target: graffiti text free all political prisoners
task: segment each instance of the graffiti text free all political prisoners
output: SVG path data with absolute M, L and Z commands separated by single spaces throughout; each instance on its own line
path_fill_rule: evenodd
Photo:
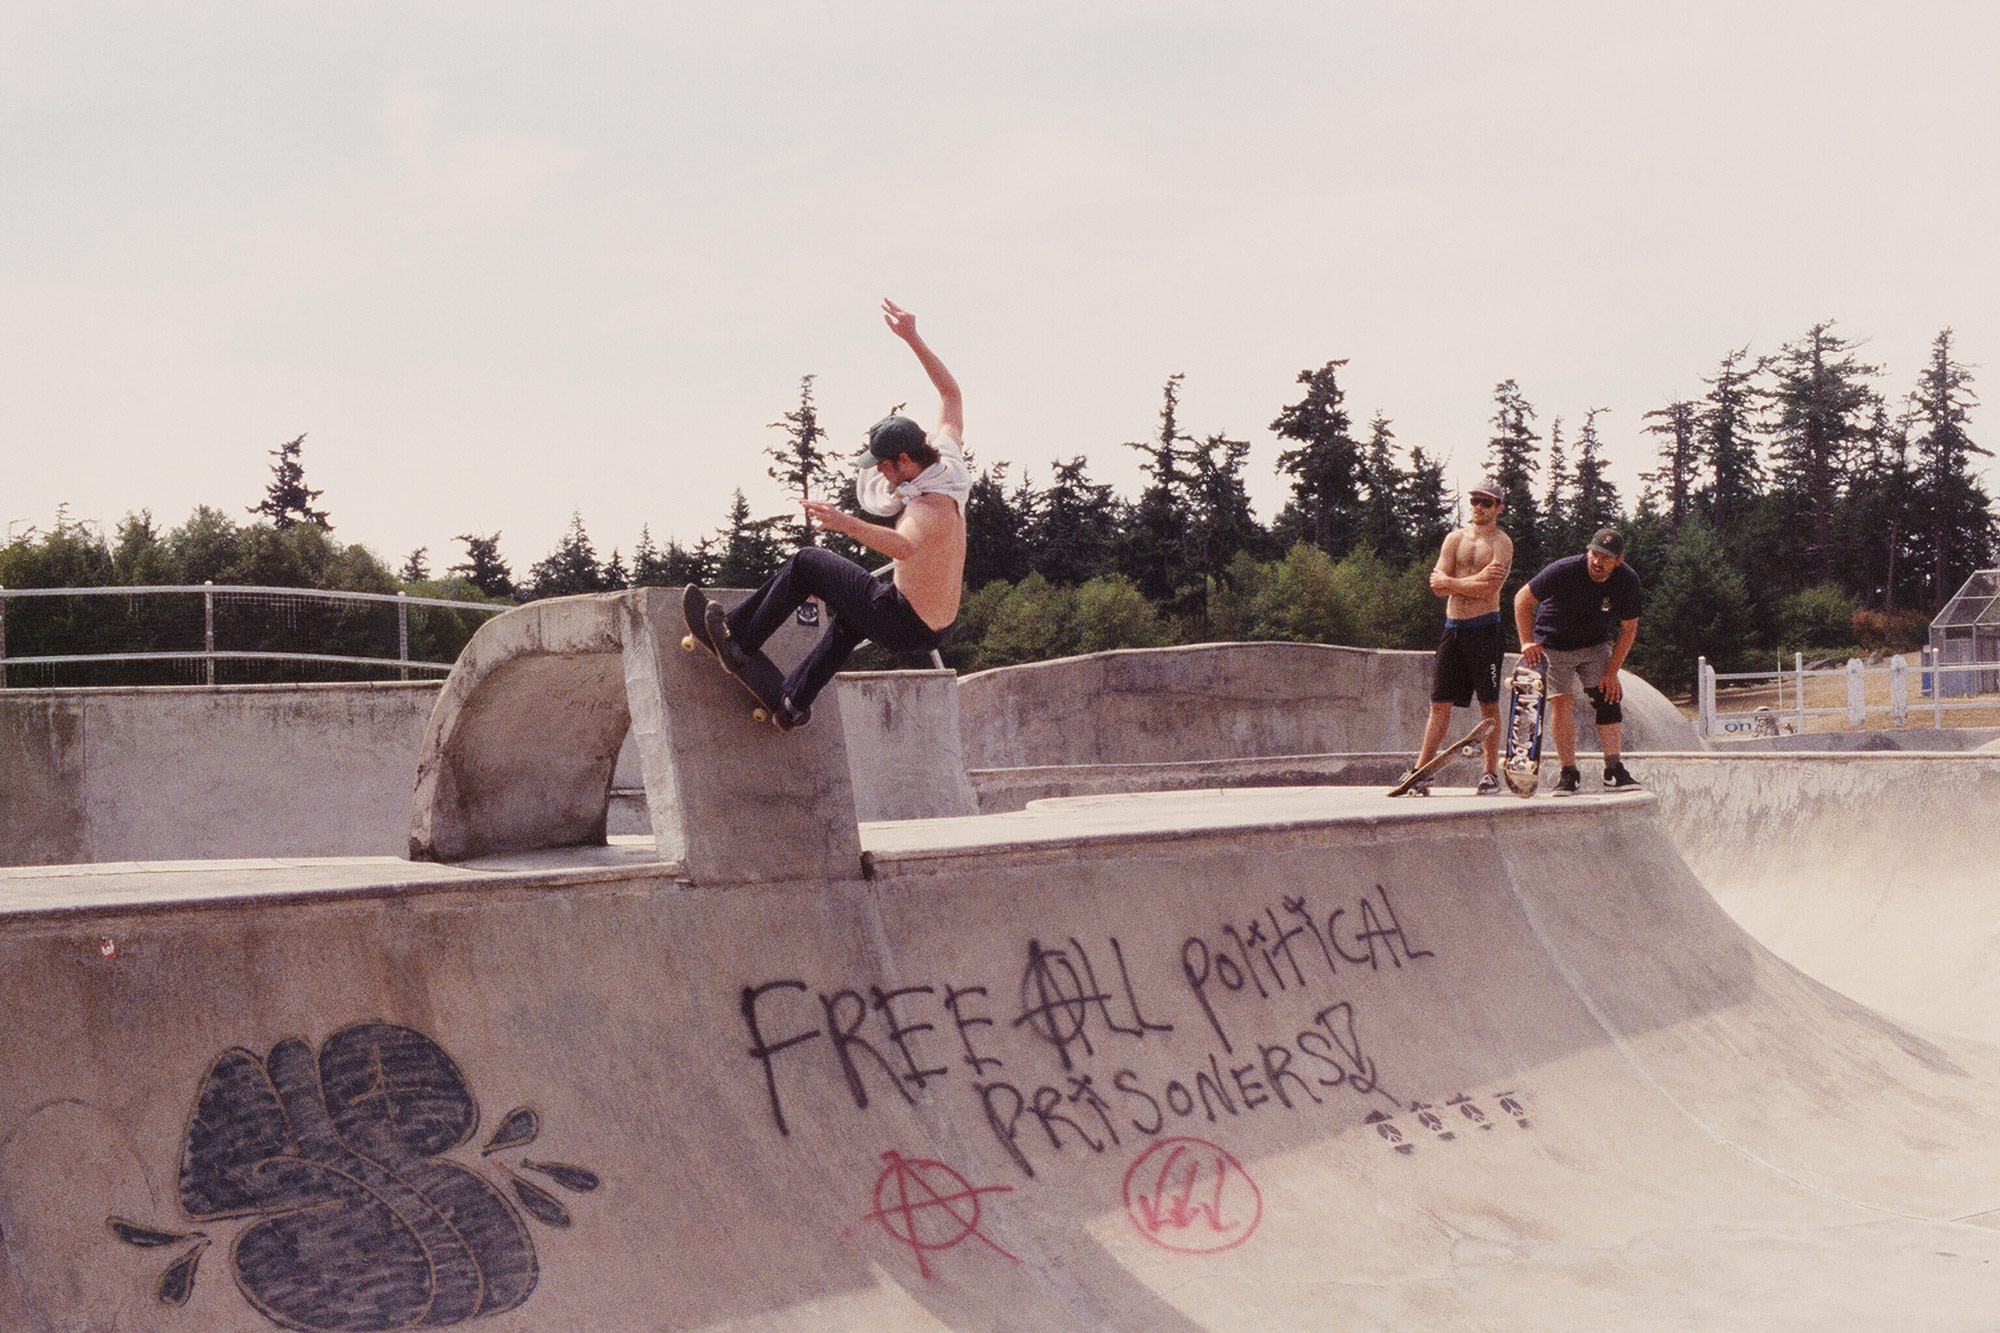
M 1162 995 L 1141 995 L 1120 938 L 1026 940 L 1016 992 L 942 980 L 887 989 L 872 984 L 827 988 L 800 978 L 775 978 L 742 987 L 740 1002 L 751 1066 L 761 1072 L 774 1127 L 787 1136 L 786 1098 L 802 1079 L 838 1078 L 858 1111 L 867 1109 L 872 1095 L 890 1092 L 911 1103 L 934 1084 L 965 1086 L 977 1099 L 997 1139 L 1025 1175 L 1034 1176 L 1033 1158 L 1075 1150 L 1103 1153 L 1133 1138 L 1151 1139 L 1178 1122 L 1255 1113 L 1309 1111 L 1342 1094 L 1402 1105 L 1383 1085 L 1352 998 L 1333 996 L 1376 974 L 1420 964 L 1436 955 L 1415 943 L 1385 885 L 1331 908 L 1286 894 L 1248 920 L 1223 923 L 1210 934 L 1184 936 L 1174 963 L 1180 984 Z M 1163 1042 L 1201 1052 L 1173 1077 L 1146 1076 L 1120 1059 L 1132 1047 Z

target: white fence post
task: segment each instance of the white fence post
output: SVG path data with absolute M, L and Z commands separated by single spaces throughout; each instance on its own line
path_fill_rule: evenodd
M 205 580 L 203 597 L 204 605 L 204 659 L 206 684 L 212 687 L 215 683 L 214 599 L 213 580 Z
M 398 639 L 398 654 L 400 678 L 405 681 L 410 680 L 408 625 L 408 611 L 407 592 L 400 589 L 397 593 Z
M 1794 657 L 1795 666 L 1794 697 L 1797 719 L 1795 731 L 1802 733 L 1806 730 L 1806 703 L 1804 689 L 1804 673 L 1802 652 L 1795 652 Z
M 1713 734 L 1715 719 L 1715 684 L 1714 673 L 1705 656 L 1699 656 L 1697 660 L 1697 715 L 1696 726 L 1698 737 L 1707 738 Z
M 1907 725 L 1909 711 L 1908 688 L 1908 665 L 1903 655 L 1894 655 L 1890 662 L 1890 703 L 1891 725 L 1899 728 Z
M 1925 650 L 1930 656 L 1930 669 L 1931 695 L 1933 703 L 1933 729 L 1942 729 L 1942 703 L 1943 691 L 1941 674 L 1939 670 L 1941 663 L 1941 655 L 1936 647 L 1930 647 Z
M 1865 667 L 1859 658 L 1849 658 L 1847 665 L 1847 705 L 1848 721 L 1851 728 L 1860 729 L 1865 725 L 1866 717 L 1865 688 Z

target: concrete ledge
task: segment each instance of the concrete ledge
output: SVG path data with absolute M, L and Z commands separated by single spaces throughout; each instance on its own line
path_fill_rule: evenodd
M 705 653 L 684 652 L 680 594 L 662 588 L 534 602 L 488 621 L 468 644 L 439 698 L 419 765 L 410 836 L 411 859 L 446 861 L 556 847 L 603 844 L 617 755 L 629 729 L 643 777 L 647 812 L 660 859 L 680 865 L 699 883 L 766 882 L 812 877 L 852 878 L 860 868 L 854 802 L 838 696 L 823 695 L 812 726 L 786 734 L 752 720 L 749 699 Z

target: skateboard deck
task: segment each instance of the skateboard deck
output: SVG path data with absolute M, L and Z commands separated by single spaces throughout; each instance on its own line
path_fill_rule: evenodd
M 751 714 L 753 719 L 785 729 L 779 721 L 779 706 L 783 697 L 784 676 L 762 651 L 749 654 L 749 660 L 740 670 L 732 666 L 718 650 L 708 625 L 710 607 L 720 610 L 698 585 L 689 584 L 683 591 L 683 610 L 688 632 L 682 641 L 683 650 L 691 652 L 706 647 L 728 675 L 757 703 Z
M 1543 719 L 1547 693 L 1545 663 L 1538 669 L 1519 663 L 1509 679 L 1507 716 L 1508 722 L 1501 764 L 1501 776 L 1514 795 L 1530 798 L 1538 788 Z
M 1447 762 L 1461 753 L 1474 754 L 1473 746 L 1482 741 L 1495 725 L 1491 720 L 1482 718 L 1472 730 L 1458 739 L 1442 747 L 1432 759 L 1416 769 L 1387 793 L 1391 797 L 1403 796 L 1418 784 L 1441 769 Z

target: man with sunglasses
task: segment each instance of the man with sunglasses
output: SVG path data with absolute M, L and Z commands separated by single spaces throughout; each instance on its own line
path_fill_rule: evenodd
M 1411 771 L 1430 761 L 1444 742 L 1454 707 L 1468 707 L 1476 697 L 1484 716 L 1495 723 L 1484 739 L 1484 772 L 1475 791 L 1480 795 L 1495 795 L 1502 789 L 1497 773 L 1499 753 L 1499 681 L 1504 646 L 1499 594 L 1513 562 L 1513 541 L 1496 523 L 1503 504 L 1503 491 L 1491 481 L 1483 481 L 1467 491 L 1472 520 L 1446 536 L 1429 581 L 1433 593 L 1446 599 L 1446 626 L 1436 652 L 1430 710 L 1420 755 Z

